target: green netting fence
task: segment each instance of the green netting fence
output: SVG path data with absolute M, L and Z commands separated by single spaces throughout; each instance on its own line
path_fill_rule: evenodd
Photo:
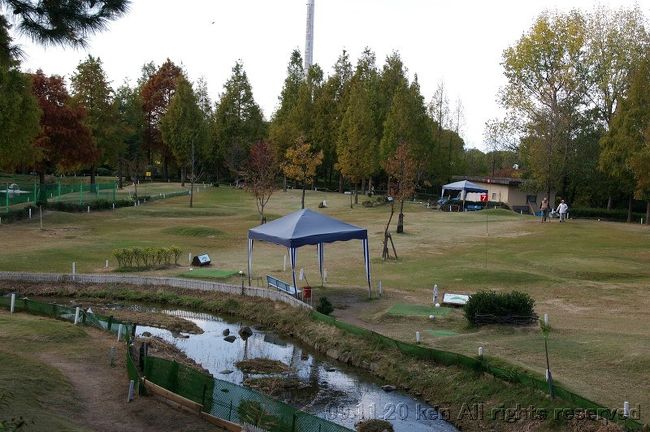
M 85 183 L 73 184 L 66 184 L 58 183 L 42 185 L 38 183 L 28 184 L 7 184 L 0 186 L 0 203 L 6 211 L 12 206 L 20 204 L 35 204 L 40 201 L 55 202 L 67 202 L 76 203 L 80 205 L 94 201 L 103 200 L 112 202 L 118 200 L 117 182 L 103 183 L 89 184 Z
M 217 379 L 176 362 L 154 357 L 146 357 L 144 374 L 147 379 L 164 388 L 202 405 L 205 412 L 225 420 L 240 424 L 244 423 L 259 427 L 270 432 L 350 432 L 347 428 L 319 417 L 303 412 L 291 406 L 275 400 L 258 392 L 232 383 Z
M 491 364 L 484 358 L 472 357 L 461 354 L 450 352 L 399 341 L 385 336 L 370 330 L 353 325 L 312 310 L 312 319 L 330 324 L 351 334 L 362 337 L 367 340 L 374 341 L 381 346 L 396 349 L 406 355 L 420 359 L 433 361 L 448 366 L 457 366 L 490 374 L 504 381 L 520 384 L 544 392 L 548 391 L 548 384 L 545 379 L 534 375 L 530 372 L 524 371 L 518 368 L 500 367 Z M 555 383 L 553 387 L 556 397 L 571 403 L 577 408 L 593 410 L 597 410 L 602 413 L 615 413 L 619 411 L 610 409 L 570 391 Z M 642 424 L 634 420 L 617 415 L 607 415 L 617 422 L 624 425 L 627 430 L 641 430 Z

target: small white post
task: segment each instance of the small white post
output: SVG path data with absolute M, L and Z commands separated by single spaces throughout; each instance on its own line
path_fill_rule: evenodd
M 118 328 L 117 337 L 117 341 L 119 342 L 121 338 L 122 334 L 123 325 L 121 324 L 119 324 Z
M 192 262 L 192 254 L 190 251 L 188 254 L 188 263 L 191 264 Z
M 90 213 L 90 207 L 88 204 L 87 209 L 87 213 Z
M 10 313 L 13 314 L 15 310 L 15 300 L 16 296 L 15 293 L 12 293 L 11 296 L 10 309 Z
M 324 282 L 327 283 L 328 274 L 327 269 L 324 269 L 323 274 Z
M 627 418 L 630 417 L 630 405 L 628 401 L 624 401 L 623 412 L 623 416 Z
M 39 206 L 39 213 L 40 229 L 43 230 L 43 221 L 42 206 Z
M 378 287 L 379 296 L 380 298 L 383 294 L 383 287 L 382 282 L 383 281 L 379 280 Z
M 115 347 L 111 347 L 110 349 L 109 358 L 110 362 L 110 366 L 114 367 L 115 365 L 116 353 L 116 349 Z
M 78 305 L 75 310 L 74 326 L 75 325 L 77 325 L 79 321 L 80 313 L 80 308 Z
M 283 257 L 283 272 L 286 272 L 287 259 L 287 255 L 285 254 Z
M 438 285 L 436 284 L 434 284 L 433 291 L 433 302 L 434 306 L 437 302 L 438 304 L 438 293 L 439 295 Z
M 128 392 L 127 401 L 128 402 L 132 401 L 134 398 L 134 384 L 135 386 L 134 380 L 130 380 L 129 388 Z
M 484 350 L 485 349 L 481 346 L 479 347 L 478 348 L 478 356 L 481 358 L 483 358 Z
M 546 312 L 544 315 L 544 325 L 547 326 L 548 326 L 549 320 L 548 314 Z
M 112 210 L 115 210 L 115 203 L 112 203 Z
M 28 209 L 29 215 L 29 219 L 32 219 L 32 209 L 30 208 Z
M 0 226 L 2 223 L 2 219 L 0 216 Z
M 304 278 L 304 270 L 302 267 L 300 270 L 299 276 L 299 280 L 301 280 L 301 282 Z
M 73 262 L 72 265 L 72 270 L 73 280 L 74 280 L 76 273 L 76 262 Z
M 416 343 L 418 343 L 419 345 L 420 341 L 420 332 L 418 331 L 416 331 Z
M 105 260 L 105 268 L 108 269 L 109 265 L 109 260 L 107 260 L 109 259 Z

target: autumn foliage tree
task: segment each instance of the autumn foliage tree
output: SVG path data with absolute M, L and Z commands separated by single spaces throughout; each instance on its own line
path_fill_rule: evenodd
M 169 174 L 168 168 L 173 156 L 172 151 L 162 140 L 160 128 L 160 123 L 170 104 L 175 92 L 178 78 L 182 75 L 182 71 L 180 67 L 176 66 L 171 60 L 167 59 L 165 63 L 158 68 L 147 80 L 143 85 L 141 89 L 141 95 L 145 117 L 145 133 L 144 144 L 148 159 L 149 164 L 153 164 L 154 153 L 159 153 L 162 160 L 163 168 L 163 176 L 168 180 Z
M 85 110 L 80 107 L 75 107 L 70 104 L 70 98 L 62 77 L 56 76 L 47 77 L 40 69 L 33 77 L 33 92 L 38 100 L 42 113 L 40 125 L 41 131 L 34 141 L 35 155 L 34 166 L 39 175 L 40 183 L 45 184 L 45 172 L 54 172 L 66 173 L 94 163 L 98 157 L 98 152 L 88 128 L 84 125 L 85 117 Z
M 302 185 L 302 189 L 301 208 L 304 209 L 305 192 L 307 184 L 312 184 L 318 168 L 323 161 L 323 151 L 313 151 L 311 144 L 305 142 L 303 138 L 299 137 L 294 145 L 287 149 L 285 155 L 285 161 L 282 166 L 282 170 L 287 178 L 297 181 Z
M 253 194 L 256 200 L 257 209 L 260 215 L 261 223 L 265 223 L 264 209 L 270 198 L 276 188 L 276 178 L 278 171 L 278 165 L 275 151 L 267 141 L 260 141 L 251 147 L 247 164 L 241 174 L 245 181 L 245 186 L 247 190 Z
M 404 220 L 403 209 L 405 200 L 413 195 L 415 191 L 416 181 L 419 165 L 418 161 L 409 144 L 405 142 L 401 142 L 396 149 L 392 156 L 388 158 L 384 164 L 384 168 L 389 176 L 389 192 L 392 199 L 390 216 L 384 232 L 384 243 L 382 255 L 383 259 L 389 258 L 388 241 L 392 241 L 389 233 L 389 229 L 394 213 L 394 207 L 395 201 L 399 201 L 400 205 L 397 232 L 402 234 Z

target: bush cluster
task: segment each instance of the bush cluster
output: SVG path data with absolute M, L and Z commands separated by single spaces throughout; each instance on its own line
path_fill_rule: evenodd
M 18 221 L 29 218 L 29 209 L 32 208 L 32 217 L 38 218 L 38 207 L 32 206 L 30 206 L 18 209 L 11 209 L 7 212 L 0 212 L 1 223 L 5 224 Z
M 327 298 L 328 297 L 320 297 L 319 299 L 319 303 L 316 308 L 317 311 L 325 315 L 328 315 L 334 311 L 334 308 L 332 304 Z
M 122 269 L 144 269 L 156 266 L 168 266 L 172 264 L 172 260 L 175 265 L 177 265 L 182 252 L 178 247 L 173 246 L 168 248 L 123 248 L 114 250 L 113 255 L 118 262 L 118 267 Z
M 477 317 L 483 315 L 492 316 L 496 318 L 521 317 L 534 317 L 534 300 L 529 294 L 517 291 L 506 293 L 499 293 L 492 291 L 479 291 L 471 296 L 464 309 L 466 319 L 472 324 L 477 325 L 482 323 Z

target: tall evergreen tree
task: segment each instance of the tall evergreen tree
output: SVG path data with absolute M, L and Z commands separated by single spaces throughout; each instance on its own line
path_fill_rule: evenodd
M 146 158 L 143 145 L 145 122 L 140 91 L 137 87 L 131 88 L 127 82 L 117 89 L 114 100 L 114 105 L 118 115 L 118 119 L 116 127 L 116 141 L 120 143 L 117 147 L 123 151 L 119 155 L 117 163 L 118 171 L 118 185 L 122 189 L 122 180 L 127 168 L 127 161 L 136 161 L 135 165 L 143 165 L 142 161 Z
M 224 85 L 224 91 L 221 95 L 214 114 L 212 125 L 213 154 L 212 159 L 217 171 L 221 165 L 236 175 L 242 170 L 250 152 L 251 145 L 263 138 L 265 134 L 265 125 L 261 109 L 254 99 L 253 92 L 246 73 L 242 64 L 238 61 L 232 69 L 232 75 Z
M 98 163 L 116 166 L 118 158 L 123 150 L 116 138 L 116 127 L 118 114 L 112 101 L 113 91 L 110 86 L 102 65 L 101 59 L 90 56 L 79 64 L 71 77 L 72 93 L 72 102 L 78 106 L 83 107 L 86 112 L 86 125 L 90 130 L 99 153 Z M 91 185 L 95 186 L 96 164 L 92 164 L 91 169 Z
M 19 64 L 17 53 L 8 32 L 9 26 L 4 17 L 0 14 L 0 126 L 0 169 L 12 170 L 18 166 L 26 164 L 33 158 L 33 150 L 32 143 L 40 130 L 39 118 L 41 114 L 37 100 L 32 91 L 31 77 L 20 72 L 18 68 Z
M 181 170 L 181 181 L 183 186 L 187 177 L 186 170 L 195 168 L 197 152 L 204 148 L 207 140 L 207 130 L 206 119 L 198 103 L 198 99 L 193 90 L 191 85 L 183 75 L 177 79 L 176 91 L 170 103 L 167 111 L 161 120 L 160 128 L 164 142 L 171 150 L 177 163 Z M 193 176 L 194 172 L 189 173 Z M 192 203 L 192 197 L 189 202 Z

